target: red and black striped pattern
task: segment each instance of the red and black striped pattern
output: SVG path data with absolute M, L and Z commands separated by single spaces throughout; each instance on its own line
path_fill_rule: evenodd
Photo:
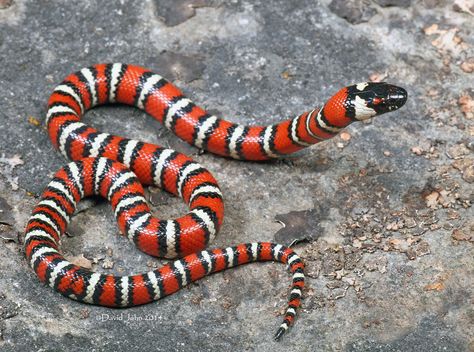
M 301 299 L 301 294 L 304 284 L 303 264 L 300 258 L 290 249 L 277 244 L 262 242 L 243 244 L 223 249 L 197 251 L 162 267 L 144 274 L 120 277 L 92 272 L 69 262 L 64 258 L 59 249 L 60 238 L 65 232 L 70 219 L 74 212 L 77 204 L 82 198 L 93 195 L 100 195 L 108 199 L 111 203 L 122 232 L 126 233 L 139 247 L 152 254 L 173 251 L 181 253 L 182 240 L 172 243 L 172 250 L 166 232 L 170 222 L 158 220 L 152 216 L 145 200 L 142 186 L 134 174 L 124 165 L 110 159 L 100 158 L 87 158 L 71 163 L 59 170 L 45 190 L 27 225 L 25 239 L 25 249 L 27 259 L 41 281 L 68 297 L 82 302 L 111 307 L 127 307 L 145 304 L 176 292 L 184 286 L 207 275 L 232 267 L 256 261 L 276 261 L 288 264 L 293 276 L 292 287 L 284 320 L 277 332 L 277 339 L 285 332 L 293 321 Z M 199 198 L 221 199 L 219 192 L 196 192 L 189 204 L 192 210 L 200 209 Z M 211 225 L 200 219 L 203 225 L 197 220 L 196 225 L 207 229 L 207 237 L 211 231 L 208 226 L 217 226 L 217 220 Z M 177 222 L 170 226 L 174 231 Z
M 206 112 L 184 96 L 178 88 L 159 75 L 141 67 L 116 63 L 114 64 L 99 64 L 70 75 L 55 90 L 50 99 L 47 120 L 48 129 L 53 143 L 66 156 L 74 160 L 89 156 L 105 156 L 123 162 L 135 172 L 143 183 L 150 184 L 154 179 L 150 163 L 152 156 L 149 144 L 125 139 L 99 132 L 80 122 L 81 115 L 88 109 L 97 105 L 113 102 L 117 102 L 134 106 L 144 110 L 163 124 L 180 138 L 197 147 L 223 156 L 246 160 L 263 160 L 280 157 L 334 136 L 352 122 L 366 119 L 402 107 L 406 100 L 406 91 L 401 88 L 384 83 L 362 83 L 344 88 L 337 93 L 320 109 L 315 109 L 274 125 L 266 126 L 242 126 L 219 118 Z
M 67 158 L 75 161 L 59 171 L 46 189 L 27 226 L 25 244 L 27 258 L 40 279 L 64 295 L 83 302 L 113 307 L 127 307 L 147 303 L 175 292 L 187 284 L 211 273 L 249 262 L 273 260 L 288 264 L 293 275 L 292 289 L 284 320 L 275 337 L 280 337 L 292 323 L 300 303 L 304 283 L 303 262 L 291 249 L 272 243 L 259 243 L 242 244 L 224 249 L 203 250 L 216 234 L 222 224 L 224 207 L 221 193 L 215 179 L 206 169 L 183 154 L 155 145 L 100 132 L 80 121 L 82 115 L 89 109 L 101 104 L 120 103 L 137 107 L 147 112 L 182 139 L 195 146 L 223 156 L 246 160 L 264 160 L 279 157 L 332 137 L 353 121 L 363 120 L 401 107 L 406 102 L 406 92 L 401 88 L 383 83 L 363 83 L 343 88 L 322 107 L 270 126 L 241 126 L 213 116 L 197 106 L 184 96 L 178 88 L 157 74 L 141 67 L 117 63 L 95 65 L 68 76 L 54 91 L 49 100 L 46 122 L 50 137 L 55 147 Z M 66 261 L 59 251 L 59 241 L 80 199 L 95 193 L 110 200 L 121 231 L 143 251 L 151 255 L 181 259 L 145 274 L 119 277 L 92 272 Z M 183 198 L 190 208 L 189 214 L 174 220 L 160 220 L 153 217 L 143 195 L 142 185 L 154 185 Z

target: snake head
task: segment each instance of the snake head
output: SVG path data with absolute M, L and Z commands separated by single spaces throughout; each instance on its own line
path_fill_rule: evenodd
M 318 123 L 324 127 L 332 133 L 337 132 L 351 123 L 355 121 L 360 121 L 369 119 L 377 115 L 397 110 L 403 106 L 407 99 L 407 93 L 405 89 L 383 82 L 374 83 L 370 82 L 365 82 L 346 87 L 342 89 L 329 99 L 317 117 L 321 120 Z
M 400 108 L 406 103 L 407 97 L 407 93 L 405 89 L 383 82 L 375 83 L 365 82 L 347 87 L 347 98 L 345 103 L 347 111 L 348 117 L 357 120 L 365 120 L 384 113 L 394 111 Z

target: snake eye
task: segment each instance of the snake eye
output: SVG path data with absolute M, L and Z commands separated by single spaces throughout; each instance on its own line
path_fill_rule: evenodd
M 383 99 L 378 97 L 374 97 L 376 98 L 373 98 L 372 104 L 374 105 L 378 105 L 382 103 L 383 101 Z

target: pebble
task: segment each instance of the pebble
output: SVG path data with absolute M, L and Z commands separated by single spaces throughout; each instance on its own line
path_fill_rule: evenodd
M 352 24 L 357 24 L 369 21 L 377 12 L 373 7 L 367 5 L 365 1 L 361 0 L 352 0 L 348 1 L 344 0 L 332 0 L 329 5 L 329 9 L 335 14 L 340 17 Z

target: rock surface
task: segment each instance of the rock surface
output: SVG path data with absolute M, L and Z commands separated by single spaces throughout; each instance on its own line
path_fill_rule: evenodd
M 445 1 L 347 1 L 347 8 L 331 6 L 329 0 L 135 1 L 94 2 L 12 0 L 0 2 L 0 130 L 0 351 L 158 351 L 290 351 L 472 351 L 474 347 L 474 213 L 472 205 L 474 198 L 474 100 L 472 64 L 474 53 L 474 18 L 469 0 Z M 368 123 L 352 125 L 343 135 L 283 161 L 270 163 L 244 163 L 204 154 L 185 144 L 139 110 L 117 106 L 96 108 L 84 118 L 100 130 L 169 146 L 190 155 L 210 169 L 220 182 L 226 201 L 226 222 L 213 246 L 225 246 L 245 241 L 268 240 L 299 242 L 294 248 L 306 259 L 308 279 L 304 305 L 294 328 L 278 344 L 271 339 L 285 305 L 289 278 L 283 266 L 269 263 L 250 265 L 208 277 L 157 303 L 126 310 L 113 310 L 80 304 L 64 298 L 39 282 L 25 262 L 19 238 L 37 198 L 51 176 L 65 161 L 53 148 L 42 125 L 49 93 L 69 73 L 94 63 L 115 61 L 139 64 L 170 76 L 193 100 L 217 114 L 245 124 L 270 124 L 318 105 L 345 84 L 368 80 L 385 80 L 405 87 L 410 94 L 406 108 Z M 73 219 L 69 236 L 62 241 L 67 256 L 98 271 L 118 274 L 143 272 L 162 263 L 141 253 L 119 235 L 108 204 L 88 200 Z M 149 190 L 157 214 L 163 217 L 179 216 L 186 210 L 180 200 Z M 372 10 L 362 21 L 346 22 L 347 14 L 361 4 Z

